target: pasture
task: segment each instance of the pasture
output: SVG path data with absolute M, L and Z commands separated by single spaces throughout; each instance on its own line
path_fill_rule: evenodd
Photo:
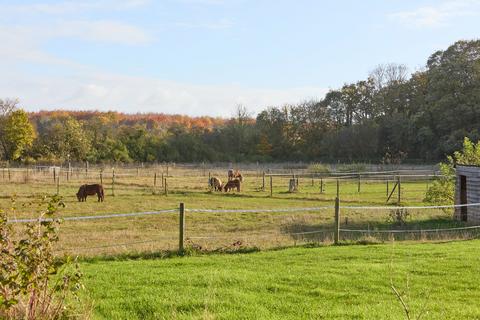
M 391 288 L 391 281 L 399 291 L 405 293 L 403 297 L 410 309 L 412 320 L 423 312 L 423 319 L 477 319 L 480 314 L 480 305 L 474 302 L 480 299 L 478 270 L 480 259 L 478 252 L 479 240 L 443 243 L 429 243 L 417 244 L 392 242 L 382 245 L 299 248 L 243 254 L 224 254 L 149 260 L 111 261 L 94 260 L 82 263 L 90 299 L 95 303 L 93 319 L 407 319 Z
M 389 172 L 378 175 L 342 175 L 335 177 L 320 174 L 314 175 L 298 170 L 282 176 L 272 175 L 272 190 L 270 190 L 270 177 L 257 170 L 242 170 L 245 178 L 241 192 L 215 192 L 208 188 L 208 176 L 217 176 L 226 181 L 226 169 L 192 169 L 178 166 L 169 168 L 120 169 L 99 171 L 91 168 L 87 173 L 81 169 L 58 173 L 46 170 L 12 170 L 8 173 L 2 172 L 0 196 L 0 206 L 6 208 L 10 206 L 10 196 L 15 194 L 16 210 L 10 214 L 11 220 L 36 217 L 28 203 L 35 203 L 42 194 L 54 194 L 58 192 L 64 198 L 66 206 L 58 213 L 62 218 L 172 210 L 166 213 L 93 220 L 65 221 L 61 227 L 61 238 L 57 250 L 58 254 L 67 253 L 83 256 L 110 255 L 133 255 L 163 251 L 176 251 L 178 247 L 178 203 L 186 203 L 186 246 L 205 251 L 232 251 L 294 246 L 306 243 L 329 243 L 333 241 L 334 204 L 338 180 L 341 209 L 340 227 L 347 230 L 368 230 L 364 232 L 346 231 L 342 233 L 342 241 L 365 241 L 372 242 L 389 240 L 392 235 L 376 231 L 395 229 L 410 230 L 461 227 L 462 223 L 452 220 L 452 211 L 439 209 L 408 209 L 408 215 L 399 223 L 388 208 L 399 204 L 396 190 L 387 204 L 387 198 L 397 180 L 397 175 L 401 175 L 401 205 L 412 206 L 425 205 L 423 198 L 432 179 L 431 175 L 412 173 Z M 102 181 L 105 188 L 105 202 L 98 203 L 95 196 L 89 197 L 87 202 L 78 202 L 75 194 L 82 183 L 98 183 Z M 419 233 L 395 234 L 396 239 L 417 240 L 467 238 L 472 237 L 472 232 L 448 234 L 429 234 Z M 298 179 L 298 192 L 287 192 L 291 173 Z M 364 206 L 383 206 L 381 210 L 370 210 Z M 305 212 L 302 208 L 317 208 Z

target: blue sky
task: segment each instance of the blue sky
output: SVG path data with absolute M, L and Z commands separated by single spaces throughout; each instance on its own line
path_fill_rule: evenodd
M 480 31 L 480 0 L 399 1 L 340 1 L 184 0 L 150 1 L 146 0 L 46 1 L 0 1 L 0 65 L 3 75 L 0 80 L 0 97 L 18 97 L 23 107 L 29 110 L 50 109 L 82 109 L 115 110 L 126 112 L 159 112 L 197 115 L 230 116 L 238 103 L 246 106 L 253 114 L 268 106 L 299 102 L 306 99 L 322 97 L 328 89 L 341 87 L 344 83 L 366 78 L 371 70 L 379 64 L 392 62 L 405 64 L 411 72 L 422 68 L 430 54 L 461 39 L 477 39 Z

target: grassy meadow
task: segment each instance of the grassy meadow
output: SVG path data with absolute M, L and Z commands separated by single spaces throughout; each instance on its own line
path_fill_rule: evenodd
M 478 275 L 480 260 L 478 253 L 479 240 L 443 243 L 387 243 L 382 245 L 354 246 L 301 247 L 244 254 L 218 254 L 150 260 L 112 261 L 95 260 L 82 263 L 81 267 L 85 274 L 85 283 L 90 301 L 94 303 L 93 318 L 98 319 L 407 319 L 401 305 L 391 289 L 391 282 L 401 292 L 414 320 L 423 312 L 423 319 L 478 319 L 480 315 L 480 305 L 474 302 L 480 299 L 480 279 Z
M 246 172 L 241 192 L 223 193 L 209 190 L 207 172 L 187 170 L 171 170 L 167 180 L 167 195 L 158 172 L 156 188 L 153 184 L 153 172 L 118 173 L 113 187 L 111 173 L 102 174 L 107 199 L 99 204 L 93 196 L 83 203 L 77 201 L 75 194 L 80 184 L 100 182 L 98 174 L 62 176 L 57 190 L 67 205 L 58 212 L 59 217 L 85 216 L 175 209 L 175 212 L 147 216 L 62 222 L 60 240 L 55 249 L 58 256 L 67 253 L 80 257 L 85 286 L 84 299 L 92 305 L 92 318 L 100 319 L 405 319 L 405 312 L 391 288 L 393 282 L 408 306 L 412 319 L 421 314 L 424 319 L 472 319 L 480 317 L 480 307 L 470 302 L 480 298 L 478 272 L 480 259 L 476 253 L 480 240 L 448 242 L 453 239 L 476 238 L 476 234 L 440 235 L 417 234 L 413 237 L 383 235 L 376 232 L 386 229 L 412 230 L 464 226 L 453 219 L 451 210 L 429 209 L 410 209 L 402 224 L 395 220 L 390 209 L 341 208 L 341 229 L 367 229 L 367 233 L 342 232 L 342 243 L 371 243 L 367 246 L 355 245 L 332 246 L 336 179 L 300 177 L 298 192 L 288 193 L 288 177 L 273 177 L 272 195 L 268 176 L 263 189 L 262 175 L 254 171 Z M 0 187 L 0 207 L 8 209 L 10 219 L 36 217 L 35 208 L 41 196 L 56 194 L 57 187 L 49 173 L 30 173 L 27 180 L 24 173 L 16 172 L 9 180 L 2 176 Z M 341 206 L 397 206 L 397 192 L 387 204 L 387 179 L 390 192 L 396 178 L 387 176 L 379 180 L 362 178 L 359 185 L 358 176 L 339 180 Z M 289 212 L 186 212 L 186 255 L 181 257 L 176 254 L 178 246 L 178 206 L 182 201 L 188 209 L 273 209 L 294 208 Z M 431 180 L 417 178 L 403 179 L 401 186 L 401 205 L 414 206 L 425 205 L 423 198 Z M 303 211 L 298 208 L 323 207 L 313 211 Z M 15 210 L 10 210 L 12 194 L 15 200 Z M 222 178 L 223 171 L 210 173 Z M 443 240 L 438 243 L 423 240 Z
M 57 215 L 61 217 L 139 212 L 178 208 L 180 202 L 184 202 L 187 209 L 265 209 L 333 206 L 336 193 L 336 179 L 305 176 L 299 178 L 298 192 L 288 193 L 289 177 L 273 176 L 272 181 L 272 194 L 270 194 L 270 178 L 266 176 L 264 189 L 262 174 L 256 171 L 245 171 L 241 192 L 224 193 L 210 191 L 207 183 L 209 172 L 201 170 L 171 169 L 168 176 L 164 173 L 168 191 L 166 195 L 161 171 L 157 172 L 156 187 L 154 183 L 155 170 L 117 170 L 113 186 L 112 171 L 103 171 L 102 177 L 106 198 L 104 202 L 98 203 L 95 196 L 89 197 L 87 202 L 78 202 L 75 195 L 80 184 L 100 182 L 100 172 L 75 172 L 67 177 L 64 171 L 60 176 L 58 190 L 66 205 Z M 186 212 L 186 232 L 187 244 L 206 251 L 254 248 L 268 248 L 293 246 L 308 242 L 331 243 L 333 236 L 334 208 L 325 208 L 313 211 L 271 212 Z M 118 254 L 163 251 L 175 251 L 178 247 L 178 212 L 155 215 L 96 220 L 66 221 L 61 225 L 61 239 L 56 252 L 79 255 Z M 389 218 L 390 210 L 341 209 L 341 228 L 353 229 L 430 228 L 460 226 L 459 222 L 451 221 L 452 212 L 440 210 L 410 210 L 406 224 L 399 226 Z M 16 210 L 10 214 L 11 218 L 31 218 L 36 216 L 29 203 L 36 203 L 41 195 L 57 193 L 57 187 L 50 172 L 29 172 L 11 171 L 9 180 L 3 171 L 0 187 L 0 207 L 7 208 L 11 205 L 11 196 L 15 194 Z M 359 180 L 355 176 L 350 179 L 339 179 L 341 206 L 374 206 L 397 205 L 397 192 L 387 204 L 387 179 L 388 191 L 392 190 L 395 179 L 393 175 L 384 177 L 380 180 L 361 178 L 359 191 Z M 413 206 L 424 205 L 423 199 L 430 180 L 416 178 L 404 178 L 401 187 L 401 204 Z M 359 240 L 373 235 L 344 233 L 344 240 Z M 209 175 L 224 178 L 226 171 L 212 171 Z

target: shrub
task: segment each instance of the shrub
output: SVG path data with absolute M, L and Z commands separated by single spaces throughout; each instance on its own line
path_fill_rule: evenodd
M 410 214 L 407 209 L 403 208 L 396 208 L 398 209 L 394 209 L 390 210 L 388 216 L 387 221 L 393 223 L 397 225 L 405 225 L 410 216 Z
M 480 165 L 480 141 L 475 144 L 467 138 L 464 138 L 462 150 L 454 152 L 453 157 L 449 156 L 446 163 L 440 163 L 441 176 L 435 180 L 426 193 L 424 201 L 438 205 L 450 204 L 454 202 L 455 182 L 455 164 L 474 165 Z
M 53 246 L 58 240 L 58 228 L 59 220 L 53 218 L 54 214 L 63 203 L 59 197 L 55 196 L 48 200 L 44 198 L 40 203 L 39 208 L 47 207 L 39 213 L 39 222 L 30 223 L 22 227 L 20 232 L 16 232 L 12 225 L 8 223 L 6 211 L 0 211 L 0 319 L 57 319 L 73 315 L 73 310 L 66 300 L 78 297 L 77 292 L 82 287 L 80 283 L 81 274 L 76 264 L 72 266 L 71 259 L 58 260 L 54 255 Z M 11 211 L 15 211 L 15 205 L 13 205 Z M 41 220 L 45 218 L 49 221 Z

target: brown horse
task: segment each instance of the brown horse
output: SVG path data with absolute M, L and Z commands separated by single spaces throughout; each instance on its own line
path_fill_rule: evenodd
M 87 184 L 80 186 L 80 187 L 77 193 L 77 197 L 78 201 L 82 202 L 86 201 L 88 195 L 94 195 L 96 194 L 98 198 L 98 202 L 103 202 L 104 200 L 104 190 L 102 185 L 98 184 L 88 185 Z
M 239 192 L 241 191 L 241 182 L 239 179 L 235 179 L 227 182 L 224 187 L 224 191 L 227 192 L 235 188 L 236 188 L 238 193 Z
M 242 181 L 243 183 L 243 177 L 239 171 L 237 170 L 229 169 L 228 172 L 228 180 L 230 181 L 235 179 L 239 179 L 241 183 Z
M 222 182 L 219 178 L 215 177 L 211 177 L 209 181 L 209 184 L 211 188 L 212 188 L 216 191 L 222 191 L 222 186 L 223 188 Z

